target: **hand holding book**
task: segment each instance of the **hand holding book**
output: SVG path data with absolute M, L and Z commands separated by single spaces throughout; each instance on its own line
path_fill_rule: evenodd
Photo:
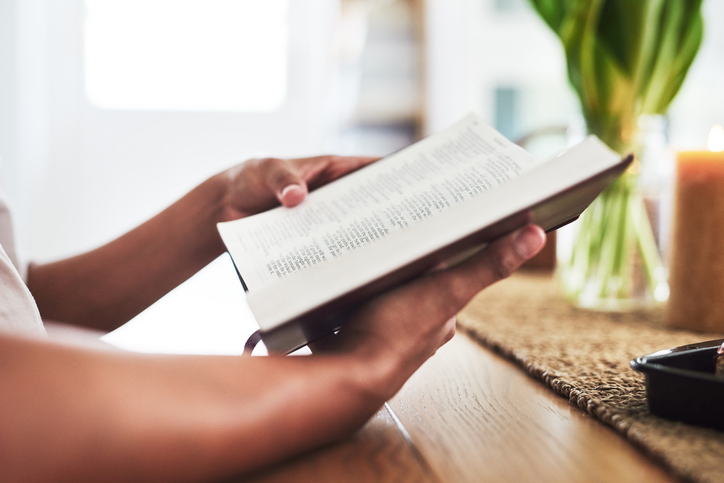
M 307 195 L 308 191 L 337 179 L 377 160 L 379 158 L 354 156 L 345 157 L 337 156 L 318 156 L 314 157 L 288 159 L 272 158 L 251 159 L 224 173 L 229 177 L 227 211 L 224 216 L 226 221 L 240 219 L 269 209 L 280 204 L 285 207 L 293 207 L 301 203 Z
M 379 390 L 394 392 L 424 361 L 453 336 L 455 329 L 455 315 L 480 291 L 507 276 L 540 251 L 545 243 L 545 235 L 539 226 L 527 225 L 492 243 L 489 247 L 468 260 L 454 267 L 429 273 L 411 282 L 383 294 L 356 310 L 340 331 L 322 339 L 314 345 L 314 352 L 356 354 L 369 358 L 371 364 L 377 363 L 389 367 L 390 373 L 386 379 L 393 387 Z
M 540 163 L 486 124 L 473 113 L 454 126 L 309 194 L 306 201 L 294 209 L 279 208 L 240 220 L 219 224 L 219 231 L 245 287 L 248 302 L 262 330 L 262 338 L 270 351 L 287 352 L 330 333 L 342 326 L 357 304 L 414 278 L 443 263 L 456 264 L 491 242 L 531 222 L 551 231 L 575 219 L 605 187 L 628 167 L 631 157 L 623 159 L 593 136 L 550 161 Z

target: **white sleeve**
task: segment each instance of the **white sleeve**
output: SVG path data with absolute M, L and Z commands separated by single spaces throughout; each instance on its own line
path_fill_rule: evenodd
M 4 192 L 0 189 L 0 244 L 2 247 L 23 281 L 27 281 L 27 270 L 28 264 L 21 260 L 18 253 L 13 227 L 12 214 L 8 205 L 6 196 Z

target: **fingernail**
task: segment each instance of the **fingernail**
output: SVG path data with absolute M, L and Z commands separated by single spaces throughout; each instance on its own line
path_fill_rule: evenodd
M 520 229 L 515 238 L 516 249 L 522 257 L 528 258 L 534 255 L 542 248 L 545 243 L 545 238 L 540 236 L 539 230 L 531 226 L 527 226 L 521 229 Z
M 296 184 L 290 184 L 281 191 L 280 198 L 284 201 L 288 203 L 294 203 L 301 202 L 305 196 L 305 192 L 302 187 Z

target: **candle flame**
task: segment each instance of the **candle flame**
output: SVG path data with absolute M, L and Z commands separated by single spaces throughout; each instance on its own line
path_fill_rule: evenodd
M 710 151 L 715 152 L 724 152 L 724 128 L 720 125 L 715 125 L 711 130 L 709 136 L 708 147 Z

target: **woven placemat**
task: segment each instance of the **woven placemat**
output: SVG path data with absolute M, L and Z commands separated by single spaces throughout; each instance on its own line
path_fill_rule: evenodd
M 631 370 L 628 362 L 638 356 L 673 347 L 723 337 L 718 333 L 699 333 L 669 330 L 662 326 L 663 311 L 632 313 L 601 313 L 574 308 L 560 297 L 555 281 L 548 275 L 518 274 L 483 291 L 458 317 L 458 327 L 480 342 L 519 364 L 529 373 L 580 408 L 613 428 L 674 474 L 686 480 L 706 482 L 722 481 L 724 477 L 724 433 L 661 419 L 648 413 L 643 375 Z

